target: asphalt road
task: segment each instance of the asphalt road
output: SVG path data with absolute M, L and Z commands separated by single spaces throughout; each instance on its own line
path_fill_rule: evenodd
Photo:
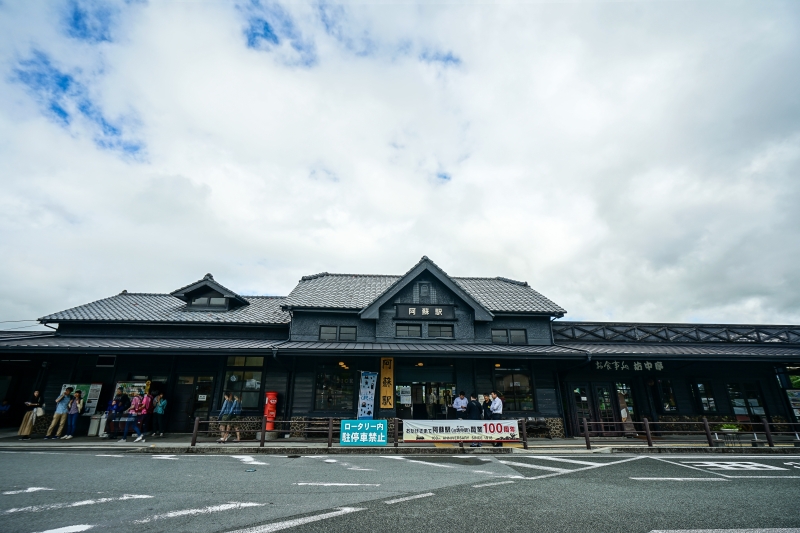
M 523 455 L 442 457 L 322 456 L 305 457 L 184 455 L 168 456 L 92 451 L 0 451 L 0 532 L 154 531 L 185 532 L 356 531 L 436 531 L 639 532 L 683 530 L 729 530 L 781 528 L 800 533 L 800 457 L 752 456 L 624 456 L 605 454 L 554 456 Z

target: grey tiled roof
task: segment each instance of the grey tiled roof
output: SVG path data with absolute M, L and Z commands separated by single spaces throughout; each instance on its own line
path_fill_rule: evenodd
M 318 351 L 393 352 L 439 354 L 466 353 L 491 355 L 496 353 L 526 355 L 539 355 L 537 354 L 584 356 L 582 352 L 569 348 L 554 346 L 524 346 L 502 345 L 430 343 L 370 343 L 348 342 L 308 342 L 290 341 L 279 345 L 279 351 Z
M 685 324 L 675 323 L 629 323 L 559 321 L 551 323 L 555 342 L 628 343 L 757 343 L 800 344 L 800 326 L 784 325 Z
M 295 288 L 286 299 L 285 305 L 297 308 L 319 308 L 362 309 L 370 304 L 402 277 L 387 275 L 363 275 L 322 273 L 303 277 Z M 564 314 L 566 311 L 524 283 L 503 278 L 461 278 L 453 277 L 453 281 L 482 305 L 492 312 L 518 312 Z
M 186 303 L 169 294 L 123 293 L 43 317 L 39 321 L 46 322 L 89 321 L 122 322 L 220 323 L 229 324 L 288 324 L 290 320 L 289 314 L 281 309 L 284 297 L 270 297 L 256 296 L 244 297 L 250 304 L 226 311 L 191 311 L 186 309 Z
M 222 338 L 150 338 L 128 337 L 95 337 L 65 336 L 53 334 L 47 336 L 20 338 L 5 340 L 0 337 L 0 349 L 101 349 L 110 351 L 132 349 L 191 350 L 235 350 L 239 349 L 250 350 L 254 349 L 263 350 L 270 349 L 284 341 L 277 340 Z

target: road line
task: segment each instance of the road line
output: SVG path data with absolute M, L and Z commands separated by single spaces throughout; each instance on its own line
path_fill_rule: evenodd
M 121 501 L 133 499 L 148 499 L 154 497 L 150 495 L 136 495 L 126 494 L 122 496 L 114 498 L 115 497 L 100 498 L 96 500 L 86 500 L 70 503 L 47 504 L 43 505 L 9 509 L 3 512 L 6 514 L 21 512 L 38 512 L 57 509 L 70 508 L 111 502 L 116 501 Z
M 124 455 L 112 454 L 99 454 L 95 456 L 98 457 L 111 457 L 120 458 L 125 457 Z
M 377 487 L 381 484 L 373 484 L 351 483 L 340 483 L 318 482 L 299 482 L 297 483 L 293 483 L 294 485 L 305 486 L 364 486 L 368 486 Z
M 152 457 L 153 459 L 168 460 L 178 460 L 178 457 L 174 455 L 153 455 Z
M 605 463 L 590 462 L 571 459 L 553 457 L 543 456 L 539 456 L 538 455 L 530 458 L 552 461 L 563 462 L 567 463 L 578 464 L 588 466 L 597 466 L 602 465 Z
M 252 456 L 240 455 L 233 455 L 230 457 L 241 461 L 245 464 L 252 465 L 268 465 L 267 463 L 256 461 Z
M 81 532 L 86 531 L 96 526 L 94 525 L 76 525 L 72 526 L 68 526 L 55 529 L 47 530 L 39 533 L 77 533 Z
M 513 481 L 508 480 L 510 481 L 505 481 L 486 483 L 483 484 L 473 485 L 472 488 L 479 488 L 498 485 L 509 484 L 516 483 Z
M 434 496 L 434 493 L 423 493 L 425 494 L 420 494 L 412 496 L 406 497 L 390 500 L 385 501 L 382 503 L 389 504 L 393 504 L 407 501 L 427 497 Z
M 497 460 L 502 464 L 510 466 L 514 466 L 535 469 L 542 470 L 559 473 L 565 473 L 572 472 L 578 470 L 573 470 L 539 465 L 515 462 L 511 461 Z
M 450 465 L 446 465 L 428 462 L 424 461 L 416 460 L 407 460 L 407 462 L 414 463 L 422 464 L 432 466 L 448 468 L 453 468 L 456 466 Z
M 374 469 L 363 468 L 355 467 L 351 467 L 347 469 L 349 470 L 360 471 L 374 471 Z
M 529 477 L 525 477 L 522 479 L 533 480 L 554 477 L 576 472 L 580 472 L 624 463 L 648 458 L 648 456 L 638 456 L 616 461 L 602 464 L 598 466 L 591 466 L 569 470 L 565 472 L 559 473 L 546 474 L 538 476 Z
M 190 516 L 207 514 L 235 509 L 240 509 L 259 506 L 263 506 L 266 504 L 245 502 L 243 503 L 230 502 L 226 504 L 211 506 L 203 508 L 180 510 L 153 516 L 145 519 L 133 521 L 137 524 L 142 524 L 151 522 L 157 520 L 165 519 L 184 516 Z
M 669 477 L 630 477 L 629 479 L 635 480 L 650 481 L 708 481 L 723 482 L 727 482 L 728 480 L 720 478 L 691 478 Z
M 365 510 L 365 508 L 342 507 L 335 511 L 307 517 L 280 522 L 239 530 L 228 532 L 231 533 L 270 533 L 281 530 L 291 528 L 310 523 L 344 515 L 347 514 Z
M 40 487 L 31 487 L 23 490 L 6 491 L 1 494 L 6 495 L 12 495 L 19 494 L 36 492 L 41 491 L 50 491 L 55 489 Z
M 739 476 L 727 475 L 726 478 L 737 479 L 800 479 L 800 476 L 743 476 Z

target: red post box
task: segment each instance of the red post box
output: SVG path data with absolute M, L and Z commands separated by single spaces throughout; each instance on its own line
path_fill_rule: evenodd
M 265 395 L 264 415 L 267 419 L 266 426 L 266 430 L 274 430 L 274 422 L 277 415 L 277 411 L 278 393 L 273 391 L 267 391 Z

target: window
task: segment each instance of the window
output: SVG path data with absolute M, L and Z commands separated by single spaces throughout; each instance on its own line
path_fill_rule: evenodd
M 243 409 L 258 409 L 261 395 L 262 368 L 264 363 L 264 357 L 229 356 L 227 360 L 227 367 L 223 389 L 230 392 L 239 397 Z
M 319 337 L 320 341 L 337 341 L 337 328 L 334 326 L 320 326 L 320 332 Z
M 501 397 L 504 403 L 504 413 L 507 411 L 530 411 L 534 410 L 533 392 L 532 382 L 529 370 L 518 368 L 496 368 L 494 372 L 495 382 L 495 389 Z
M 226 307 L 226 298 L 222 297 L 201 297 L 192 299 L 191 304 L 192 306 L 203 307 Z
M 438 325 L 430 324 L 428 327 L 428 338 L 453 338 L 453 325 Z
M 396 337 L 421 337 L 421 324 L 396 324 Z
M 727 383 L 727 389 L 737 421 L 744 422 L 758 422 L 760 418 L 766 415 L 763 401 L 758 384 L 754 383 Z
M 357 328 L 352 326 L 341 326 L 339 329 L 339 341 L 356 341 L 356 334 Z
M 507 330 L 503 329 L 492 329 L 492 343 L 497 344 L 508 344 L 508 334 Z
M 714 397 L 713 388 L 709 382 L 697 382 L 693 384 L 692 388 L 698 408 L 704 413 L 713 413 L 717 412 L 717 409 Z
M 660 399 L 660 409 L 662 413 L 672 413 L 677 412 L 677 405 L 670 380 L 657 380 L 657 389 Z
M 316 377 L 315 410 L 340 411 L 353 411 L 355 392 L 355 387 L 353 373 L 348 366 L 342 363 L 338 367 L 322 366 L 318 368 Z
M 522 329 L 511 329 L 509 331 L 510 343 L 513 344 L 523 344 L 521 345 L 527 344 L 527 339 L 526 330 Z

